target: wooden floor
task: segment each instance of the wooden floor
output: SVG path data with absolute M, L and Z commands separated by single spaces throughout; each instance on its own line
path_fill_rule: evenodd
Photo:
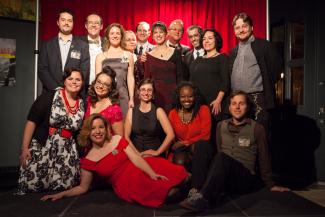
M 292 192 L 280 193 L 270 192 L 264 189 L 254 193 L 231 198 L 227 196 L 221 206 L 213 208 L 203 213 L 192 213 L 179 207 L 177 203 L 165 205 L 159 208 L 150 208 L 141 206 L 137 204 L 131 204 L 123 201 L 116 197 L 111 188 L 92 191 L 84 195 L 71 198 L 66 198 L 56 202 L 43 202 L 39 200 L 42 194 L 38 193 L 29 194 L 21 196 L 15 195 L 13 189 L 2 190 L 0 193 L 0 216 L 3 217 L 94 217 L 147 217 L 196 216 L 207 216 L 240 217 L 245 216 L 264 217 L 325 217 L 325 208 Z

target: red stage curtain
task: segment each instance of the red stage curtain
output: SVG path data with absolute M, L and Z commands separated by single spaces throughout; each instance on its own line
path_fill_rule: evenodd
M 59 10 L 64 8 L 68 8 L 74 11 L 75 15 L 74 29 L 73 33 L 76 35 L 83 35 L 87 33 L 84 27 L 84 22 L 87 15 L 93 12 L 97 13 L 103 17 L 104 25 L 104 29 L 110 24 L 114 22 L 120 23 L 127 29 L 135 30 L 135 26 L 140 21 L 145 21 L 150 24 L 159 20 L 165 22 L 167 26 L 173 19 L 182 19 L 184 23 L 185 29 L 192 24 L 197 24 L 205 28 L 214 28 L 221 33 L 224 43 L 222 51 L 227 52 L 236 45 L 236 41 L 231 23 L 234 15 L 240 12 L 245 12 L 251 16 L 254 22 L 254 32 L 256 36 L 265 38 L 266 34 L 266 0 L 54 0 L 40 0 L 41 12 L 40 30 L 41 39 L 45 40 L 56 35 L 58 31 L 56 24 L 56 17 Z M 188 38 L 185 33 L 181 43 L 190 45 Z

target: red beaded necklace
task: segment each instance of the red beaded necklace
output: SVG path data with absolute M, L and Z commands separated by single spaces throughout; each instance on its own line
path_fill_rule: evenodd
M 75 104 L 74 106 L 70 106 L 68 99 L 67 100 L 65 89 L 62 89 L 61 91 L 64 101 L 66 109 L 67 107 L 68 113 L 75 114 L 76 114 L 79 109 L 79 98 L 77 99 Z

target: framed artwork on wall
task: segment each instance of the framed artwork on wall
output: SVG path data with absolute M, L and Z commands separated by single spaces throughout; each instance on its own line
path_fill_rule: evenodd
M 0 17 L 4 17 L 8 18 L 24 20 L 31 21 L 35 21 L 36 17 L 36 4 L 37 0 L 0 0 Z
M 16 40 L 14 39 L 0 38 L 0 87 L 4 87 L 7 86 L 11 87 L 15 86 L 16 80 L 15 76 L 16 60 Z

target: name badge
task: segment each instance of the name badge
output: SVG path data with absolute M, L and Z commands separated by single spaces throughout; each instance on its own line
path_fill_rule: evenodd
M 114 149 L 113 151 L 112 149 L 112 154 L 115 155 L 116 155 L 120 152 L 118 150 Z
M 242 147 L 249 147 L 250 145 L 250 139 L 249 138 L 239 137 L 238 142 L 239 146 Z
M 70 57 L 76 59 L 80 59 L 81 57 L 81 53 L 80 52 L 76 50 L 72 50 L 71 53 Z

